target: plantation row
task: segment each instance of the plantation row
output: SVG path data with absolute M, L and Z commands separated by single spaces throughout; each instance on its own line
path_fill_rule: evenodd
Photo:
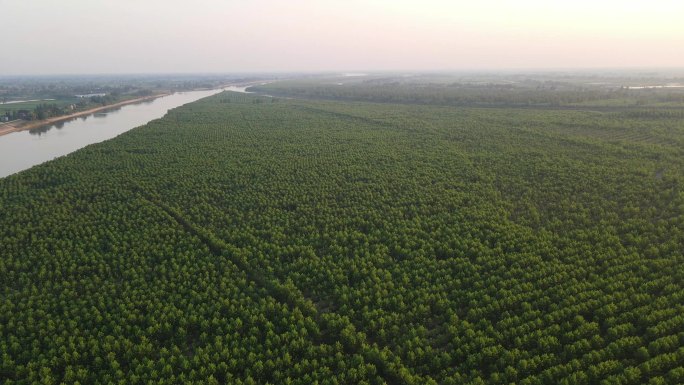
M 171 111 L 168 115 L 114 139 L 0 181 L 0 281 L 4 300 L 0 304 L 0 377 L 11 383 L 149 383 L 288 383 L 591 384 L 683 383 L 684 379 L 684 194 L 682 187 L 684 126 L 675 119 L 569 111 L 462 109 L 434 106 L 283 100 L 233 93 L 224 93 Z

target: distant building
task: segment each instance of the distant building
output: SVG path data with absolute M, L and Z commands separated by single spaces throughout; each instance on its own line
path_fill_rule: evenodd
M 22 109 L 22 110 L 17 111 L 17 117 L 18 119 L 29 120 L 31 119 L 31 111 Z
M 0 116 L 0 122 L 5 122 L 9 121 L 9 117 L 5 116 Z
M 100 97 L 106 96 L 106 93 L 93 93 L 89 94 L 85 94 L 75 95 L 75 97 L 80 98 Z

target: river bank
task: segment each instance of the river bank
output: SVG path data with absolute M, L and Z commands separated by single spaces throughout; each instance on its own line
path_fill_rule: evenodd
M 24 130 L 0 137 L 0 178 L 5 177 L 58 157 L 66 155 L 89 145 L 111 139 L 132 129 L 144 125 L 152 120 L 160 118 L 167 114 L 169 110 L 222 92 L 218 90 L 178 92 L 141 103 L 131 103 L 124 106 L 112 108 L 113 105 L 107 106 L 106 113 L 89 111 L 92 118 L 74 118 L 58 123 L 47 124 L 38 129 Z
M 151 100 L 171 94 L 169 93 L 163 93 L 132 99 L 126 100 L 112 104 L 92 108 L 87 110 L 81 111 L 66 115 L 54 117 L 42 120 L 32 121 L 23 121 L 19 123 L 10 122 L 0 125 L 0 136 L 20 131 L 29 130 L 42 127 L 88 115 L 101 111 L 126 105 Z

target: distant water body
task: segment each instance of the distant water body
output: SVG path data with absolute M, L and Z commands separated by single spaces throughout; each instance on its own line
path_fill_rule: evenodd
M 126 105 L 113 110 L 101 112 L 67 121 L 27 131 L 22 131 L 0 136 L 0 178 L 13 174 L 39 164 L 70 153 L 88 145 L 113 138 L 133 128 L 143 125 L 152 120 L 162 117 L 171 109 L 226 90 L 241 92 L 245 92 L 245 88 L 232 86 L 219 89 L 199 91 L 180 92 L 141 103 Z

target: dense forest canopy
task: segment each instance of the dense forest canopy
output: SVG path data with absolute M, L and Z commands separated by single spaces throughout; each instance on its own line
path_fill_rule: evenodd
M 592 77 L 573 75 L 551 77 L 541 74 L 499 76 L 489 75 L 414 75 L 400 76 L 393 75 L 339 76 L 324 76 L 305 79 L 299 78 L 251 87 L 251 90 L 272 95 L 341 100 L 353 100 L 379 102 L 430 104 L 460 106 L 499 107 L 552 107 L 581 108 L 592 107 L 605 109 L 630 108 L 636 106 L 684 108 L 684 79 L 677 77 L 636 78 L 632 77 Z
M 301 90 L 284 81 L 258 88 L 273 95 L 306 96 L 310 99 L 275 98 L 226 92 L 170 111 L 165 117 L 110 140 L 0 180 L 0 382 L 7 384 L 58 383 L 413 384 L 672 384 L 684 383 L 684 125 L 680 116 L 634 106 L 609 111 L 538 108 L 455 107 L 449 85 L 433 85 L 409 94 L 404 85 L 368 86 L 309 85 Z M 562 104 L 581 103 L 571 90 Z M 505 100 L 530 99 L 525 90 Z M 446 98 L 444 103 L 425 99 L 428 94 Z M 314 100 L 318 97 L 346 99 L 350 101 Z M 478 101 L 490 91 L 476 90 Z M 604 100 L 589 93 L 585 100 Z

